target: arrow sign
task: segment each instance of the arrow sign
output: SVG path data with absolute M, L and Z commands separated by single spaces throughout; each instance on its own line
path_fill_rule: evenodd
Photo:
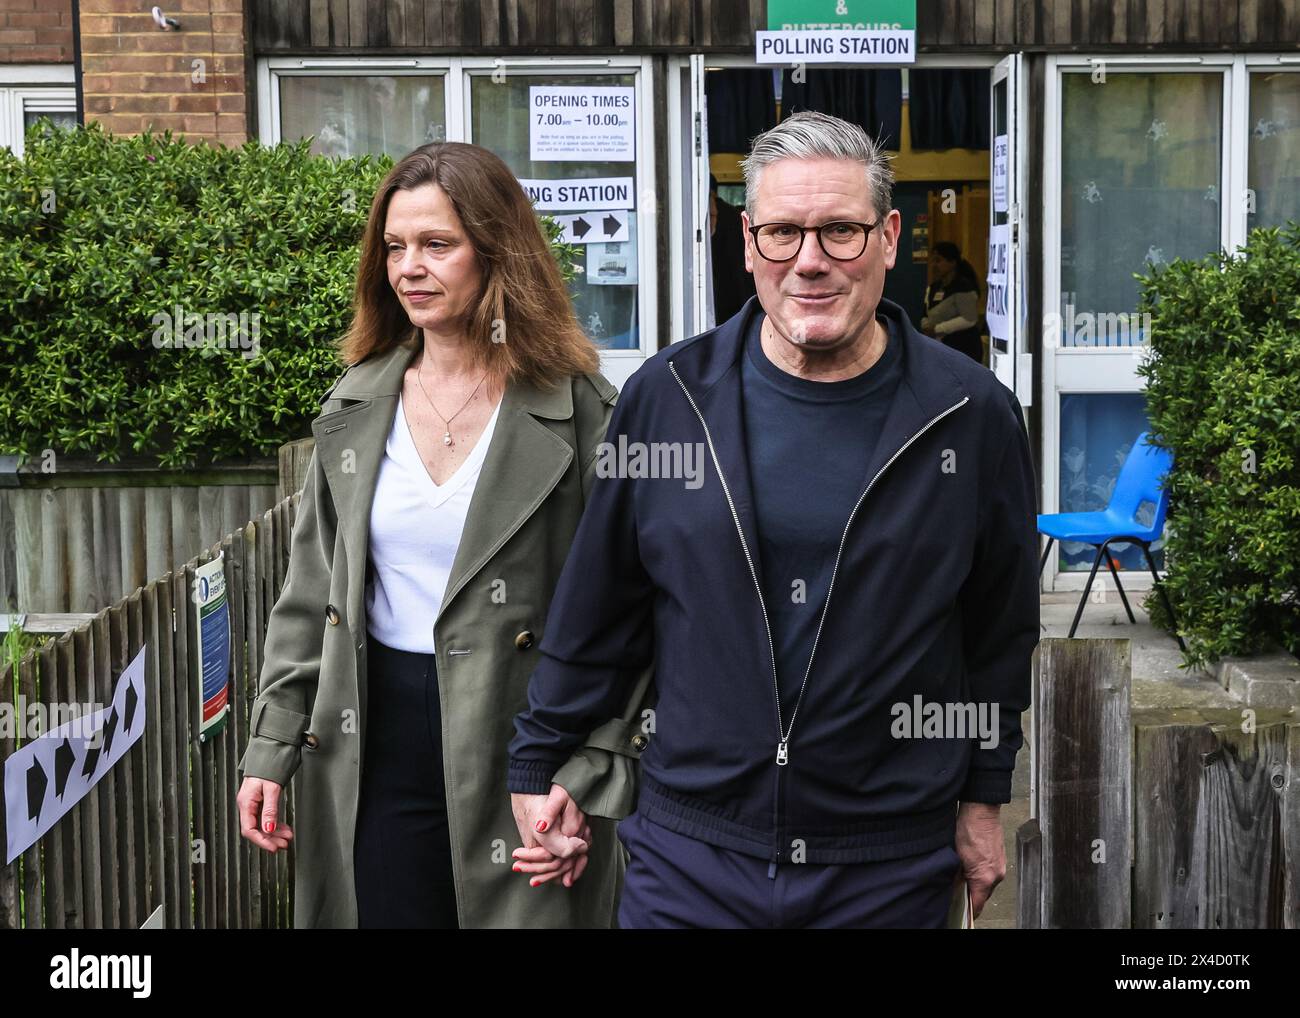
M 94 773 L 97 767 L 98 761 L 101 751 L 101 744 L 95 744 L 93 745 L 88 742 L 83 766 L 80 776 L 83 780 L 89 779 Z
M 29 817 L 30 821 L 36 821 L 39 817 L 43 803 L 48 780 L 39 760 L 33 758 L 27 774 L 27 796 Z
M 148 710 L 145 682 L 146 647 L 142 649 L 123 671 L 115 685 L 112 704 L 63 724 L 53 731 L 30 740 L 3 761 L 4 861 L 9 863 L 39 839 L 92 789 L 98 780 L 124 756 L 144 733 Z M 55 795 L 47 805 L 44 800 L 53 782 Z
M 64 738 L 55 755 L 55 793 L 57 797 L 62 797 L 67 786 L 68 779 L 74 767 L 76 754 L 68 738 Z
M 620 210 L 606 213 L 594 213 L 588 212 L 554 217 L 563 229 L 562 242 L 569 244 L 583 244 L 625 241 L 629 240 L 628 223 L 629 212 Z
M 127 688 L 125 699 L 125 710 L 124 731 L 129 732 L 133 729 L 133 725 L 139 700 L 135 687 L 132 685 Z
M 115 705 L 110 711 L 102 729 L 103 747 L 104 754 L 111 756 L 113 738 L 116 732 L 118 717 L 117 709 Z

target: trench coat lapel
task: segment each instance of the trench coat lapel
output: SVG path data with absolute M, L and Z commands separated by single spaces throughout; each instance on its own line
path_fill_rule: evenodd
M 547 392 L 517 380 L 506 386 L 494 431 L 472 499 L 438 617 L 501 546 L 526 522 L 567 471 L 574 454 L 569 444 L 537 419 L 566 420 L 573 416 L 572 388 L 563 382 Z M 316 452 L 327 477 L 348 559 L 347 618 L 354 626 L 363 619 L 362 605 L 367 570 L 369 522 L 379 470 L 394 417 L 405 371 L 419 351 L 419 344 L 401 344 L 348 370 L 329 396 L 345 405 L 313 421 Z M 364 634 L 357 629 L 358 650 L 364 645 Z
M 456 597 L 511 536 L 528 520 L 565 474 L 575 455 L 569 444 L 537 419 L 567 420 L 573 416 L 572 388 L 564 382 L 547 392 L 523 382 L 512 382 L 506 386 L 495 428 L 475 490 L 439 612 L 439 620 Z
M 316 419 L 312 424 L 317 456 L 326 475 L 347 555 L 348 572 L 346 617 L 350 626 L 361 620 L 368 551 L 369 518 L 380 466 L 393 420 L 405 370 L 419 351 L 418 344 L 398 344 L 386 352 L 352 367 L 335 387 L 330 396 L 345 405 Z M 355 629 L 354 636 L 364 645 L 364 633 Z

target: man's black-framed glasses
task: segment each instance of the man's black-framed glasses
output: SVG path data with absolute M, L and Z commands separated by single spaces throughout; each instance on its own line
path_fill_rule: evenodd
M 880 223 L 845 221 L 831 221 L 818 226 L 802 226 L 785 222 L 771 222 L 750 227 L 749 232 L 753 235 L 758 252 L 764 259 L 775 262 L 788 261 L 798 256 L 802 248 L 807 232 L 814 232 L 823 251 L 830 258 L 843 261 L 852 261 L 864 252 L 871 230 Z

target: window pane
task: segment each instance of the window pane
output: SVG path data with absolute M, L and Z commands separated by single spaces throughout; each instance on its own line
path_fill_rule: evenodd
M 1060 512 L 1088 512 L 1102 510 L 1108 505 L 1123 464 L 1136 439 L 1148 426 L 1144 396 L 1140 393 L 1108 394 L 1062 394 L 1060 398 Z M 1090 571 L 1096 552 L 1095 546 L 1076 542 L 1057 542 L 1058 570 L 1063 571 Z M 1110 545 L 1108 552 L 1121 568 L 1147 571 L 1145 558 L 1137 544 Z M 1154 518 L 1155 504 L 1145 503 L 1139 508 L 1138 519 L 1149 524 Z M 1152 554 L 1158 568 L 1162 568 L 1164 537 L 1152 544 Z M 1103 562 L 1099 569 L 1099 576 L 1109 573 Z
M 500 156 L 519 178 L 562 181 L 578 178 L 636 177 L 636 162 L 534 161 L 530 158 L 529 87 L 538 85 L 603 87 L 635 85 L 635 75 L 510 75 L 499 81 L 480 75 L 471 76 L 472 141 L 490 149 Z M 636 250 L 636 211 L 627 212 L 629 239 L 619 244 L 585 244 L 579 266 L 583 269 L 571 286 L 578 321 L 597 345 L 607 349 L 639 349 L 637 265 Z M 597 211 L 592 218 L 603 222 L 605 216 Z M 586 210 L 570 209 L 567 214 Z
M 1248 185 L 1254 193 L 1254 211 L 1248 218 L 1249 227 L 1282 226 L 1289 219 L 1300 219 L 1300 73 L 1269 72 L 1250 74 L 1250 137 L 1248 151 Z
M 279 78 L 280 96 L 281 137 L 289 142 L 313 135 L 312 153 L 335 157 L 387 154 L 398 159 L 424 143 L 446 140 L 444 82 L 442 76 L 384 75 L 348 76 L 302 76 L 284 75 Z
M 1061 346 L 1120 346 L 1144 342 L 1142 327 L 1135 317 L 1140 287 L 1132 275 L 1180 257 L 1199 258 L 1220 248 L 1220 196 L 1222 75 L 1194 73 L 1110 73 L 1098 84 L 1087 74 L 1062 74 L 1061 219 Z
M 44 118 L 48 119 L 56 129 L 71 129 L 77 127 L 77 117 L 75 111 L 45 111 L 24 109 L 24 132 L 39 119 Z

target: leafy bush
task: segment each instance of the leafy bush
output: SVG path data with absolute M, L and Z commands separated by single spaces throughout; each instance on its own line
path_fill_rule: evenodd
M 44 448 L 116 462 L 124 453 L 157 458 L 163 466 L 188 466 L 273 453 L 283 443 L 306 435 L 322 394 L 341 370 L 332 345 L 349 324 L 359 242 L 373 193 L 392 161 L 387 157 L 338 160 L 310 155 L 308 141 L 267 147 L 254 142 L 232 149 L 189 144 L 171 136 L 112 137 L 98 126 L 54 132 L 39 123 L 28 130 L 25 159 L 0 151 L 0 451 L 35 456 Z M 574 251 L 555 245 L 567 279 L 572 277 Z
M 1166 549 L 1167 579 L 1163 581 L 1188 644 L 1188 664 L 1202 664 L 1222 656 L 1258 653 L 1278 645 L 1300 655 L 1300 226 L 1293 222 L 1283 229 L 1256 229 L 1239 257 L 1211 256 L 1199 262 L 1177 261 L 1144 277 L 1140 310 L 1152 314 L 1151 357 L 1138 371 L 1146 381 L 1147 412 L 1156 442 L 1174 453 L 1174 467 L 1166 482 L 1170 495 L 1170 532 Z M 1172 626 L 1157 597 L 1147 601 L 1154 622 L 1170 631 Z

